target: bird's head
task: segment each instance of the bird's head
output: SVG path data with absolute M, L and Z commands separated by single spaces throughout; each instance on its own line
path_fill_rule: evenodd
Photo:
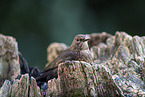
M 76 36 L 73 41 L 71 45 L 71 49 L 74 50 L 85 50 L 89 49 L 88 44 L 88 40 L 90 40 L 90 39 L 89 35 L 86 35 L 80 34 Z

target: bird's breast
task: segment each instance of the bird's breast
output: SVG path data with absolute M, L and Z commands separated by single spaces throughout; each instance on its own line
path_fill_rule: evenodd
M 84 50 L 80 51 L 80 56 L 82 60 L 83 58 L 83 61 L 85 61 L 89 63 L 93 62 L 92 61 L 92 56 L 90 50 Z

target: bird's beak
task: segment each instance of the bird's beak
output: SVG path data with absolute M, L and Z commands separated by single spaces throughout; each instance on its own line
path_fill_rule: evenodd
M 86 35 L 85 40 L 83 41 L 87 41 L 91 39 L 89 35 Z

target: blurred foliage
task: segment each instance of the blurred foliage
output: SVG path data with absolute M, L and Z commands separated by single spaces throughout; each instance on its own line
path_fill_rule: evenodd
M 145 1 L 143 0 L 0 0 L 0 31 L 2 34 L 14 36 L 17 40 L 19 44 L 19 49 L 22 53 L 28 62 L 32 66 L 37 66 L 42 69 L 46 63 L 46 49 L 48 45 L 52 42 L 62 42 L 70 45 L 75 35 L 81 33 L 87 33 L 100 32 L 104 31 L 113 34 L 117 31 L 124 31 L 132 35 L 144 35 L 145 25 Z

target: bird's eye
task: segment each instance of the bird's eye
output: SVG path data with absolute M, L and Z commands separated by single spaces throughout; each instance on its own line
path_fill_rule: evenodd
M 80 39 L 80 41 L 83 41 L 83 39 Z

